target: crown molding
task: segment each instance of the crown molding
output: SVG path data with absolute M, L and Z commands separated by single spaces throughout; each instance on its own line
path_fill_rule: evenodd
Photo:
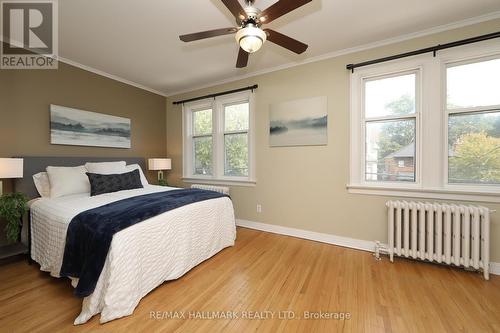
M 166 93 L 162 92 L 146 86 L 126 79 L 89 66 L 84 65 L 75 61 L 63 57 L 57 56 L 57 61 L 64 63 L 95 74 L 129 85 L 161 96 L 167 97 Z M 3 36 L 0 36 L 0 43 L 4 42 Z
M 166 93 L 157 90 L 135 82 L 106 72 L 89 66 L 84 65 L 75 61 L 62 57 L 57 57 L 58 61 L 59 61 L 72 66 L 104 77 L 135 87 L 164 97 L 167 97 Z
M 407 34 L 362 45 L 344 49 L 312 57 L 299 62 L 293 62 L 257 71 L 243 75 L 236 76 L 226 79 L 210 83 L 172 92 L 163 92 L 107 72 L 80 63 L 67 58 L 58 56 L 57 60 L 72 66 L 140 89 L 165 97 L 172 97 L 177 95 L 233 82 L 240 80 L 245 79 L 310 63 L 316 62 L 341 56 L 401 42 L 412 39 L 472 25 L 500 18 L 500 11 L 496 11 L 491 13 L 427 29 L 412 33 Z M 0 42 L 4 39 L 0 36 Z
M 293 62 L 281 65 L 226 79 L 173 92 L 166 94 L 166 97 L 172 97 L 178 95 L 233 82 L 240 80 L 246 79 L 265 74 L 290 68 L 306 64 L 325 60 L 345 55 L 359 52 L 401 42 L 438 33 L 460 28 L 500 18 L 500 11 L 496 11 L 491 13 L 450 23 L 423 30 L 386 39 L 381 40 L 374 42 L 340 50 L 312 57 L 299 62 Z

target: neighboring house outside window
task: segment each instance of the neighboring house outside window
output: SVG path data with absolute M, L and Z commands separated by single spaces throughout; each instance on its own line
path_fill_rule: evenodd
M 395 181 L 411 181 L 412 178 L 415 172 L 414 163 L 415 149 L 415 145 L 412 143 L 395 152 L 388 155 L 384 158 L 385 168 L 388 172 L 384 180 Z

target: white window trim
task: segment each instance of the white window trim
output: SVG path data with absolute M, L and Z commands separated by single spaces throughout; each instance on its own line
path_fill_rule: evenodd
M 365 175 L 366 161 L 365 163 L 366 149 L 366 143 L 364 139 L 366 134 L 366 123 L 370 121 L 397 120 L 415 119 L 415 153 L 416 157 L 414 162 L 415 166 L 415 182 L 378 182 L 385 184 L 404 184 L 405 187 L 417 187 L 420 185 L 421 165 L 420 161 L 421 143 L 420 122 L 421 124 L 421 107 L 422 103 L 421 98 L 422 93 L 421 80 L 421 66 L 411 67 L 403 67 L 398 70 L 392 70 L 385 74 L 371 75 L 361 77 L 361 81 L 357 83 L 361 85 L 361 101 L 364 101 L 365 93 L 364 84 L 365 81 L 387 78 L 413 73 L 416 75 L 415 108 L 415 113 L 407 115 L 388 116 L 365 118 L 364 102 L 360 104 L 361 131 L 358 135 L 362 135 L 363 139 L 361 143 L 361 153 L 363 158 L 359 176 L 360 183 L 370 186 L 375 182 L 366 180 Z
M 450 63 L 469 62 L 500 56 L 500 44 L 496 41 L 488 41 L 441 51 L 434 58 L 431 53 L 401 60 L 369 66 L 355 70 L 350 79 L 350 178 L 347 187 L 349 193 L 436 199 L 493 202 L 500 202 L 500 186 L 489 185 L 448 184 L 448 156 L 447 152 L 448 114 L 446 110 L 446 100 L 442 97 L 446 95 L 446 68 Z M 416 169 L 416 176 L 415 183 L 390 182 L 373 182 L 365 180 L 365 134 L 364 129 L 365 123 L 363 106 L 364 102 L 364 79 L 406 72 L 420 68 L 420 122 L 417 118 Z
M 191 183 L 198 183 L 222 185 L 247 186 L 254 186 L 256 183 L 255 160 L 255 94 L 249 91 L 245 91 L 229 95 L 225 95 L 184 104 L 183 107 L 182 125 L 183 135 L 183 181 Z M 248 131 L 249 177 L 224 176 L 224 106 L 247 101 L 249 104 L 249 127 Z M 193 157 L 191 149 L 192 145 L 192 112 L 198 110 L 207 108 L 212 109 L 212 132 L 213 144 L 212 171 L 213 175 L 197 175 L 193 173 Z

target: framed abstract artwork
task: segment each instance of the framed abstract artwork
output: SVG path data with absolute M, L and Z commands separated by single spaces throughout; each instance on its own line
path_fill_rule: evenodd
M 131 123 L 130 119 L 98 113 L 80 110 L 72 108 L 55 105 L 50 105 L 50 120 L 51 144 L 104 147 L 121 148 L 131 148 Z
M 272 104 L 270 108 L 270 122 L 269 126 L 270 142 L 270 147 L 287 146 L 324 145 L 328 144 L 327 127 L 327 96 L 307 98 Z

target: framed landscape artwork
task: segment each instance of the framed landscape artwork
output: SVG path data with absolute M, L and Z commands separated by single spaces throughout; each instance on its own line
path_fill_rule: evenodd
M 131 148 L 131 123 L 130 119 L 92 112 L 79 110 L 72 108 L 55 105 L 50 105 L 50 118 L 51 144 L 87 146 L 121 148 Z
M 270 110 L 270 123 L 269 127 L 270 139 L 270 147 L 287 146 L 322 145 L 327 145 L 328 141 L 327 132 L 327 96 L 317 97 L 307 98 L 279 103 L 271 105 Z

